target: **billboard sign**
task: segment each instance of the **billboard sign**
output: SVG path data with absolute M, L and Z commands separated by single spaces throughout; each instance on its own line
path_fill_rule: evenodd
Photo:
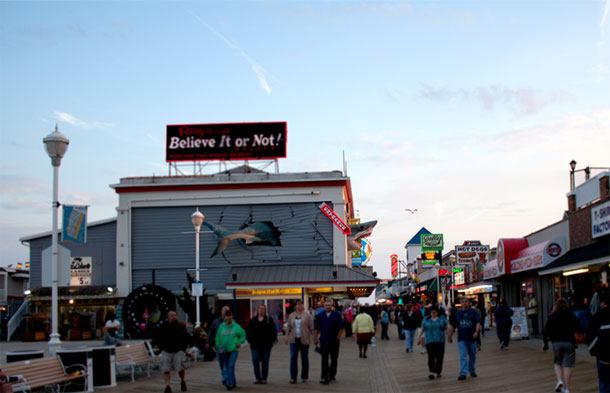
M 420 238 L 421 248 L 422 252 L 431 251 L 443 251 L 443 234 L 422 234 Z
M 285 158 L 287 154 L 287 122 L 263 122 L 261 123 L 230 123 L 206 124 L 166 125 L 166 162 L 186 161 L 247 160 Z

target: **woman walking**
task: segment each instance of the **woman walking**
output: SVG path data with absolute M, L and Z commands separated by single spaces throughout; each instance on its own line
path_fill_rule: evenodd
M 386 308 L 384 306 L 381 311 L 380 323 L 382 328 L 381 335 L 381 339 L 384 340 L 389 340 L 388 329 L 390 321 L 390 317 L 388 312 Z
M 429 379 L 441 378 L 441 376 L 445 349 L 445 333 L 447 326 L 447 319 L 443 316 L 439 316 L 439 310 L 437 306 L 434 305 L 429 308 L 429 315 L 424 320 L 422 324 L 422 334 L 420 335 L 419 342 L 420 346 L 425 344 L 428 356 Z
M 355 319 L 352 325 L 352 330 L 355 335 L 356 333 L 356 338 L 359 349 L 359 358 L 367 358 L 366 354 L 369 342 L 374 335 L 375 330 L 373 320 L 368 313 L 365 312 L 364 307 L 361 307 L 358 314 Z
M 273 319 L 267 315 L 267 310 L 265 305 L 261 304 L 257 309 L 257 315 L 252 318 L 246 329 L 246 336 L 251 349 L 251 354 L 255 377 L 255 384 L 266 384 L 268 375 L 270 355 L 272 347 L 277 340 L 277 331 Z
M 218 328 L 215 340 L 217 352 L 219 359 L 219 363 L 221 367 L 222 381 L 227 390 L 231 390 L 236 387 L 235 370 L 235 365 L 238 355 L 239 346 L 245 342 L 245 332 L 240 325 L 233 321 L 233 314 L 231 310 L 226 310 L 224 320 Z
M 503 350 L 508 350 L 510 340 L 510 336 L 512 325 L 512 316 L 514 312 L 511 308 L 507 306 L 507 303 L 505 299 L 500 299 L 500 305 L 494 311 L 498 338 L 501 344 L 500 349 Z
M 580 325 L 579 321 L 570 309 L 565 299 L 561 298 L 557 301 L 544 329 L 544 350 L 548 350 L 548 340 L 552 342 L 554 358 L 554 370 L 557 378 L 557 382 L 555 386 L 555 392 L 569 393 L 571 380 L 572 371 L 575 365 L 575 333 L 580 332 Z
M 298 300 L 295 311 L 288 316 L 287 329 L 286 335 L 288 344 L 290 345 L 290 383 L 295 384 L 297 380 L 298 368 L 298 357 L 300 353 L 302 367 L 301 374 L 302 383 L 308 381 L 309 371 L 308 350 L 310 345 L 314 342 L 314 325 L 313 318 L 310 313 L 306 312 L 302 301 Z

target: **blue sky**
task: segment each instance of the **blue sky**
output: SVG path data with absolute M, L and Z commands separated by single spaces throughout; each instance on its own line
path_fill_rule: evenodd
M 383 277 L 389 275 L 389 253 L 403 253 L 402 245 L 422 226 L 444 233 L 449 246 L 474 238 L 495 246 L 499 237 L 522 236 L 560 219 L 567 205 L 569 161 L 575 158 L 581 167 L 610 165 L 610 0 L 588 1 L 275 2 L 0 2 L 0 219 L 0 265 L 23 261 L 29 253 L 17 238 L 50 229 L 51 167 L 41 142 L 56 124 L 72 143 L 60 169 L 60 201 L 90 204 L 90 221 L 114 216 L 117 197 L 108 186 L 123 177 L 167 174 L 163 144 L 166 124 L 286 120 L 289 128 L 288 158 L 279 163 L 284 172 L 342 169 L 341 153 L 345 150 L 357 209 L 363 219 L 379 219 L 372 241 L 374 249 L 373 264 Z M 418 208 L 413 216 L 403 208 Z

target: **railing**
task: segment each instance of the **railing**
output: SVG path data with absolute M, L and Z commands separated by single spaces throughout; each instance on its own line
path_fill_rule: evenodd
M 26 299 L 12 316 L 9 320 L 7 326 L 7 342 L 10 341 L 11 337 L 19 327 L 23 318 L 29 311 L 29 300 Z

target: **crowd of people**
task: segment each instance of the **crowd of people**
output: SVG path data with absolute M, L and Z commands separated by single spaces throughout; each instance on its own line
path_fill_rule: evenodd
M 290 384 L 303 383 L 309 381 L 309 359 L 310 347 L 321 356 L 320 383 L 327 384 L 336 381 L 341 337 L 353 338 L 358 348 L 359 358 L 366 359 L 369 346 L 374 345 L 378 324 L 381 329 L 380 340 L 390 340 L 388 332 L 391 324 L 396 324 L 398 338 L 403 341 L 406 354 L 414 352 L 417 344 L 421 353 L 428 356 L 428 377 L 431 381 L 442 377 L 446 341 L 452 343 L 456 335 L 459 354 L 459 381 L 477 377 L 476 362 L 477 352 L 481 350 L 480 338 L 484 331 L 486 313 L 478 307 L 474 299 L 462 298 L 459 307 L 444 308 L 439 304 L 415 302 L 403 305 L 377 306 L 351 304 L 341 307 L 328 300 L 307 311 L 301 301 L 297 302 L 293 312 L 288 315 L 280 331 L 282 339 L 289 347 L 289 371 L 288 380 Z M 187 348 L 195 347 L 205 360 L 217 359 L 223 385 L 229 390 L 236 388 L 235 366 L 241 346 L 247 341 L 249 345 L 255 384 L 267 384 L 272 349 L 278 342 L 278 325 L 268 313 L 265 305 L 260 305 L 245 327 L 234 320 L 232 310 L 226 306 L 221 309 L 217 318 L 194 329 L 192 335 L 187 332 L 186 324 L 178 322 L 176 312 L 171 311 L 155 336 L 153 343 L 160 351 L 161 365 L 165 380 L 165 393 L 171 393 L 170 378 L 171 370 L 179 374 L 181 391 L 187 391 L 185 376 L 185 360 L 196 355 Z M 609 392 L 610 314 L 608 310 L 608 291 L 598 293 L 595 312 L 585 330 L 565 299 L 558 299 L 552 312 L 542 331 L 545 352 L 552 347 L 554 370 L 557 378 L 555 392 L 570 393 L 572 372 L 574 368 L 576 345 L 585 340 L 590 352 L 596 359 L 600 392 Z M 489 316 L 495 323 L 500 351 L 509 349 L 513 311 L 504 299 L 500 299 Z M 120 326 L 113 314 L 109 314 L 104 331 L 106 343 L 116 345 L 122 344 L 116 333 Z

